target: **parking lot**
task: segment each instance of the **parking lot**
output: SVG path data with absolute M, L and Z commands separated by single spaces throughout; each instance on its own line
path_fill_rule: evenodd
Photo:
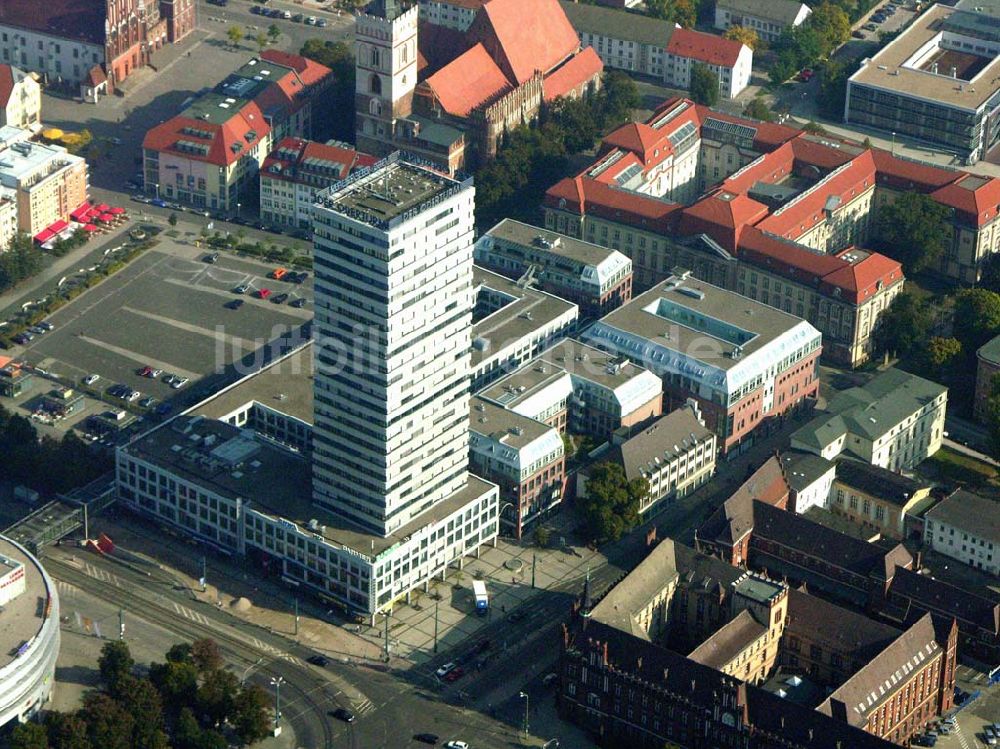
M 205 253 L 168 242 L 142 256 L 125 269 L 50 317 L 55 329 L 36 338 L 12 354 L 64 382 L 82 385 L 82 379 L 94 373 L 100 377 L 91 387 L 100 393 L 119 383 L 161 402 L 184 394 L 184 403 L 258 365 L 260 357 L 273 352 L 269 342 L 299 335 L 300 328 L 311 319 L 312 278 L 299 285 L 267 278 L 273 266 L 223 253 L 215 264 L 204 263 Z M 272 289 L 271 300 L 281 293 L 289 295 L 283 305 L 256 298 L 254 290 Z M 169 373 L 190 380 L 182 388 L 172 388 L 165 379 Z M 157 377 L 142 376 L 141 369 L 148 367 L 162 371 Z M 308 300 L 302 309 L 288 306 L 296 299 Z M 239 297 L 232 290 L 242 284 L 249 288 Z M 244 302 L 238 310 L 230 308 L 237 297 Z

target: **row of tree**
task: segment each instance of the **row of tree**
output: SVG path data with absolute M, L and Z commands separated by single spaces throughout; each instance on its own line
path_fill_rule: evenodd
M 166 663 L 152 663 L 148 677 L 136 677 L 133 659 L 126 643 L 121 641 L 107 642 L 103 648 L 98 662 L 103 690 L 87 693 L 80 709 L 72 713 L 48 712 L 43 723 L 27 723 L 17 726 L 11 734 L 10 749 L 196 749 L 227 749 L 233 744 L 245 746 L 258 742 L 270 733 L 269 695 L 258 685 L 241 686 L 235 675 L 225 669 L 217 644 L 208 638 L 189 643 L 175 645 L 166 654 Z
M 43 268 L 44 257 L 42 252 L 30 237 L 22 234 L 15 237 L 10 248 L 0 253 L 0 293 L 13 287 L 21 281 L 39 272 Z
M 0 476 L 11 483 L 27 485 L 45 495 L 69 492 L 75 487 L 85 485 L 113 468 L 113 460 L 94 451 L 71 432 L 66 433 L 60 441 L 48 436 L 40 438 L 34 426 L 29 419 L 12 413 L 0 407 L 0 461 L 3 467 Z
M 568 156 L 593 148 L 599 136 L 629 120 L 633 109 L 640 104 L 636 83 L 621 71 L 605 72 L 601 91 L 590 97 L 578 99 L 560 99 L 544 112 L 539 125 L 518 127 L 506 134 L 495 158 L 476 172 L 476 222 L 481 227 L 488 227 L 505 217 L 535 222 L 545 190 L 565 175 Z

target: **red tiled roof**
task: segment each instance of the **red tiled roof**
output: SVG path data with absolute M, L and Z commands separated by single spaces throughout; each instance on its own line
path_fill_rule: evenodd
M 800 136 L 803 132 L 799 129 L 775 123 L 759 122 L 736 116 L 720 113 L 702 105 L 696 105 L 702 123 L 709 118 L 753 128 L 755 130 L 754 145 L 759 151 L 771 151 L 787 141 Z
M 741 233 L 748 226 L 756 223 L 768 215 L 768 207 L 742 194 L 721 190 L 684 209 L 678 230 L 683 234 L 706 234 L 730 252 L 735 252 Z
M 838 173 L 831 176 L 819 187 L 815 186 L 759 224 L 761 229 L 786 238 L 795 239 L 826 219 L 825 207 L 828 200 L 834 197 L 839 198 L 841 206 L 849 202 L 866 190 L 874 186 L 875 168 L 870 151 L 865 151 L 855 158 Z
M 279 142 L 265 160 L 261 168 L 262 176 L 296 183 L 299 170 L 315 171 L 318 166 L 315 162 L 324 162 L 323 166 L 328 168 L 337 167 L 338 172 L 324 171 L 324 175 L 329 175 L 330 181 L 344 179 L 356 170 L 377 163 L 377 158 L 353 149 L 296 138 L 286 137 Z M 277 171 L 273 171 L 274 166 L 281 166 Z
M 537 71 L 546 74 L 580 49 L 579 39 L 557 0 L 533 0 L 530 4 L 520 0 L 490 0 L 483 7 L 469 31 L 470 38 L 481 43 L 512 82 L 524 83 Z
M 512 89 L 507 79 L 491 58 L 481 43 L 476 45 L 425 80 L 420 85 L 429 89 L 444 111 L 449 114 L 458 117 L 467 117 L 474 109 Z
M 262 52 L 260 56 L 263 60 L 290 68 L 297 73 L 303 85 L 310 86 L 320 81 L 331 73 L 331 69 L 308 58 L 274 49 L 269 49 Z
M 804 134 L 789 141 L 796 163 L 815 167 L 822 170 L 831 170 L 841 166 L 856 157 L 857 153 L 849 152 L 845 149 L 839 148 L 832 144 L 818 142 Z
M 107 76 L 103 68 L 99 65 L 93 65 L 88 72 L 86 80 L 89 87 L 93 88 L 107 81 Z
M 748 191 L 753 185 L 759 182 L 774 184 L 788 177 L 794 171 L 794 154 L 790 141 L 780 146 L 775 150 L 761 157 L 742 168 L 723 181 L 722 186 L 726 191 L 741 193 Z
M 960 179 L 964 173 L 917 162 L 893 156 L 890 152 L 872 148 L 873 158 L 876 166 L 878 183 L 897 190 L 917 190 L 928 192 Z
M 940 188 L 930 195 L 934 200 L 964 214 L 967 221 L 981 226 L 997 218 L 1000 213 L 1000 180 L 969 174 L 962 174 L 957 180 Z
M 456 29 L 420 21 L 418 25 L 418 69 L 423 76 L 438 70 L 465 52 L 473 45 L 466 34 Z
M 544 101 L 550 102 L 569 93 L 589 81 L 599 76 L 603 70 L 603 63 L 596 51 L 591 47 L 586 47 L 543 79 Z
M 666 134 L 657 130 L 645 123 L 632 122 L 624 125 L 613 131 L 602 140 L 602 147 L 616 147 L 634 153 L 645 161 L 648 154 L 656 148 L 663 148 L 672 151 L 673 147 Z
M 667 52 L 675 55 L 691 58 L 709 64 L 727 67 L 733 67 L 736 63 L 744 45 L 737 41 L 729 40 L 717 35 L 683 28 L 674 28 L 667 45 Z
M 213 124 L 181 115 L 175 117 L 149 130 L 143 140 L 143 148 L 159 151 L 170 151 L 188 159 L 206 162 L 221 166 L 232 164 L 270 132 L 270 128 L 257 104 L 251 101 L 246 103 L 221 125 Z M 206 155 L 176 149 L 176 144 L 180 140 L 207 145 L 209 150 Z M 204 139 L 181 131 L 186 127 L 213 134 L 211 139 Z M 257 134 L 251 141 L 246 140 L 251 130 Z M 240 149 L 234 151 L 233 144 L 240 144 Z
M 13 70 L 9 64 L 0 64 L 0 106 L 6 106 L 13 91 L 14 85 L 14 79 Z
M 635 226 L 646 230 L 666 232 L 673 231 L 680 215 L 681 205 L 614 188 L 582 175 L 574 178 L 565 178 L 547 191 L 544 200 L 545 205 L 581 215 L 588 214 Z
M 755 227 L 747 227 L 741 234 L 738 251 L 740 258 L 801 284 L 818 288 L 826 294 L 838 288 L 841 298 L 852 303 L 862 303 L 881 286 L 887 287 L 903 280 L 902 267 L 898 262 L 878 253 L 872 253 L 854 262 L 847 259 L 853 251 L 849 249 L 835 255 L 820 253 L 790 240 L 786 240 Z

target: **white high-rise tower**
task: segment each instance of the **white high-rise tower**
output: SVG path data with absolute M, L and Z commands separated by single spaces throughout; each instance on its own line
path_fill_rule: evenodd
M 471 332 L 474 301 L 472 266 L 474 190 L 470 180 L 462 183 L 393 156 L 323 193 L 314 212 L 315 245 L 317 366 L 315 379 L 314 500 L 369 532 L 385 537 L 413 522 L 433 522 L 434 509 L 467 489 Z

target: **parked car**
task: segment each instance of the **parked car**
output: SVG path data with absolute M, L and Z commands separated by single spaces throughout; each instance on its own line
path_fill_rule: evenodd
M 185 377 L 175 377 L 174 381 L 171 384 L 172 389 L 176 390 L 181 388 L 189 382 L 189 379 Z
M 304 21 L 305 17 L 303 13 L 297 13 L 293 15 L 290 20 L 294 22 L 300 23 Z
M 282 293 L 275 296 L 270 301 L 275 304 L 282 304 L 288 300 L 289 296 L 287 293 Z
M 305 307 L 308 302 L 307 298 L 298 298 L 290 303 L 290 306 L 296 308 L 301 308 Z
M 219 257 L 218 251 L 213 253 L 209 254 L 204 257 L 204 262 L 210 264 L 214 264 L 218 261 Z
M 138 406 L 145 408 L 150 408 L 154 406 L 157 402 L 155 398 L 151 396 L 147 396 L 138 402 Z
M 862 28 L 869 31 L 876 31 L 878 26 L 874 23 L 870 22 L 865 24 Z
M 251 14 L 262 15 L 264 9 L 260 6 L 255 5 L 250 8 L 250 10 Z
M 332 712 L 333 717 L 348 723 L 353 723 L 355 720 L 355 715 L 350 711 L 344 708 L 338 708 Z
M 448 662 L 440 667 L 435 671 L 435 675 L 439 678 L 443 678 L 454 669 L 456 668 L 456 664 L 453 662 Z
M 314 16 L 310 16 L 305 19 L 305 23 L 308 25 L 316 25 L 318 19 Z
M 324 28 L 328 26 L 328 21 L 324 18 L 319 18 L 316 25 L 319 27 Z
M 464 670 L 461 666 L 457 666 L 449 672 L 444 678 L 445 681 L 452 683 L 458 680 L 464 676 Z
M 419 733 L 414 735 L 414 740 L 423 743 L 433 745 L 437 745 L 439 738 L 437 735 L 430 733 Z
M 314 665 L 321 667 L 326 667 L 329 663 L 329 659 L 324 656 L 317 654 L 307 657 L 307 662 Z
M 82 379 L 82 382 L 86 385 L 92 385 L 97 382 L 101 377 L 97 374 L 89 374 Z
M 863 31 L 859 30 L 854 30 L 851 34 L 853 38 L 862 39 L 864 39 L 866 36 Z
M 285 278 L 288 274 L 288 270 L 282 267 L 275 268 L 269 275 L 272 279 L 277 280 L 281 280 Z
M 226 307 L 232 310 L 237 310 L 241 308 L 244 304 L 244 299 L 234 299 L 227 303 Z
M 246 293 L 249 289 L 248 285 L 244 284 L 240 284 L 233 289 L 233 293 L 239 294 L 241 295 Z
M 24 345 L 31 341 L 33 337 L 30 333 L 24 332 L 14 335 L 12 339 L 16 344 Z
M 163 208 L 167 208 L 168 206 L 167 202 L 158 197 L 150 200 L 150 204 L 156 207 Z
M 41 321 L 43 322 L 38 323 L 38 328 L 39 327 L 47 331 L 51 331 L 55 329 L 55 325 L 50 322 L 46 321 Z
M 257 291 L 257 297 L 261 299 L 267 299 L 272 293 L 270 289 L 262 288 Z
M 137 401 L 142 395 L 140 391 L 134 390 L 130 390 L 125 397 L 126 401 L 131 403 Z
M 799 72 L 799 80 L 803 82 L 809 82 L 814 75 L 814 70 L 807 68 L 804 69 Z
M 445 749 L 469 749 L 469 745 L 467 742 L 459 740 L 451 740 L 445 744 Z

